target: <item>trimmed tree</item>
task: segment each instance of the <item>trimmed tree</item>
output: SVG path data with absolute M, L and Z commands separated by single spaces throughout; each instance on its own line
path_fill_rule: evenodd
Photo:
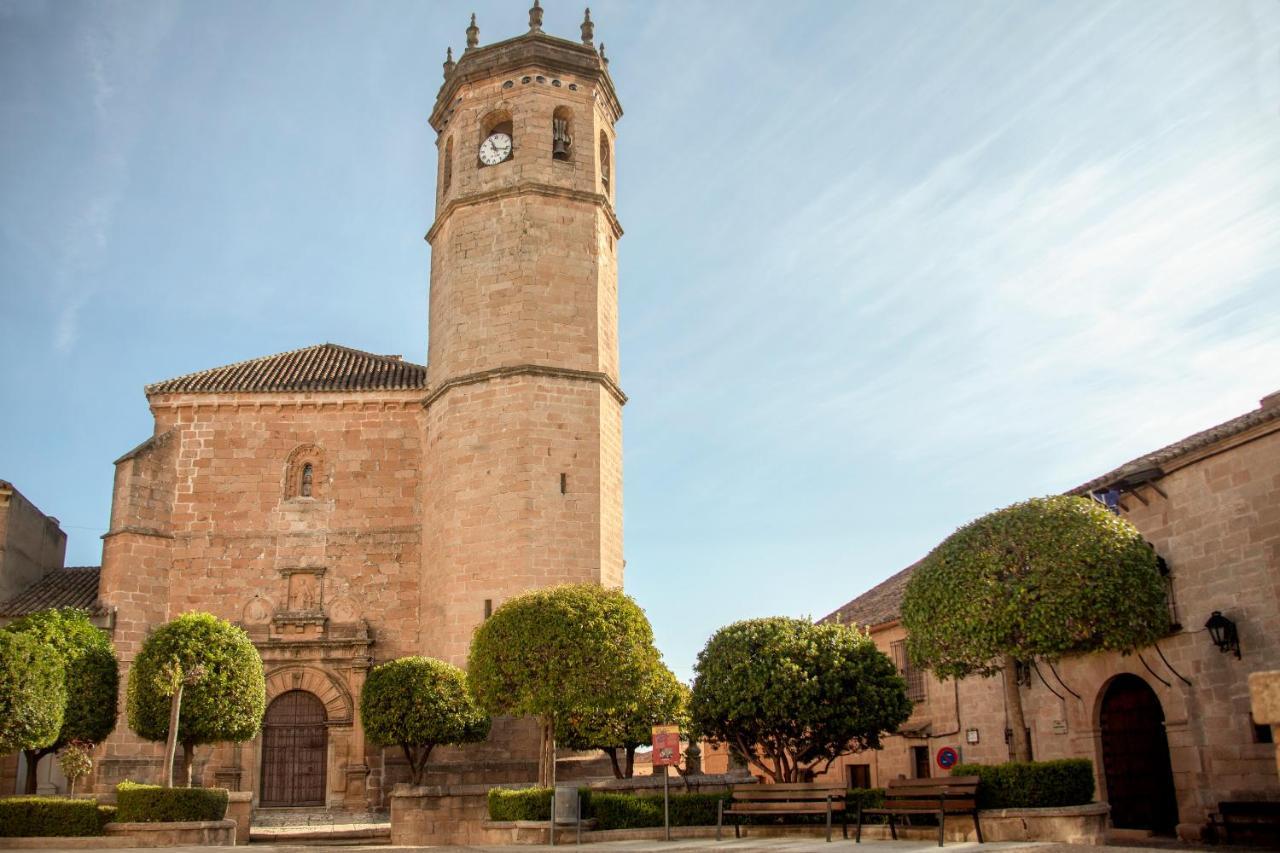
M 26 748 L 27 769 L 25 788 L 27 794 L 36 794 L 38 764 L 45 756 L 56 752 L 73 741 L 89 748 L 105 739 L 116 726 L 119 673 L 114 649 L 106 633 L 93 625 L 87 613 L 74 607 L 37 612 L 21 618 L 5 630 L 26 634 L 57 654 L 63 663 L 67 702 L 60 731 L 53 743 L 37 748 Z
M 29 635 L 0 630 L 0 755 L 20 750 L 44 748 L 55 741 L 61 728 L 67 699 L 64 669 L 60 656 Z
M 955 531 L 915 568 L 904 593 L 902 615 L 911 660 L 944 678 L 1002 673 L 1016 761 L 1030 760 L 1030 748 L 1015 670 L 1016 663 L 1106 650 L 1126 652 L 1153 642 L 1169 631 L 1165 588 L 1154 552 L 1133 526 L 1093 500 L 1070 496 L 1056 496 L 1029 500 L 989 514 Z
M 630 696 L 613 708 L 582 708 L 571 711 L 557 724 L 556 741 L 572 749 L 584 750 L 599 749 L 608 755 L 616 778 L 632 778 L 634 774 L 634 757 L 638 747 L 651 742 L 653 725 L 678 724 L 683 734 L 689 731 L 688 702 L 689 691 L 661 661 L 655 658 L 649 675 L 634 683 Z
M 621 591 L 592 585 L 567 585 L 530 592 L 507 601 L 476 629 L 470 652 L 467 678 L 478 703 L 492 715 L 537 716 L 541 726 L 538 784 L 545 786 L 552 784 L 554 768 L 554 736 L 559 722 L 582 709 L 619 707 L 631 697 L 633 685 L 651 672 L 658 654 L 653 644 L 652 630 L 642 609 Z
M 426 763 L 436 745 L 458 745 L 483 741 L 490 731 L 490 719 L 474 700 L 467 685 L 466 675 L 461 669 L 439 660 L 422 657 L 404 657 L 377 666 L 369 672 L 360 700 L 361 716 L 366 737 L 378 747 L 400 746 L 410 767 L 413 785 L 420 785 Z
M 807 620 L 775 617 L 737 622 L 716 631 L 698 657 L 690 705 L 693 726 L 712 742 L 724 743 L 763 769 L 775 782 L 796 782 L 811 772 L 824 772 L 839 756 L 864 749 L 880 749 L 882 734 L 893 732 L 911 713 L 905 682 L 890 659 L 876 648 L 868 636 L 853 627 L 836 624 L 814 624 Z
M 259 730 L 265 710 L 265 682 L 261 658 L 244 631 L 208 613 L 187 613 L 158 628 L 146 639 L 129 672 L 127 700 L 129 726 L 144 739 L 163 742 L 169 739 L 171 714 L 179 710 L 176 741 L 183 746 L 182 777 L 190 787 L 195 747 L 199 745 L 225 741 L 242 742 L 253 738 Z M 172 778 L 171 767 L 165 775 Z

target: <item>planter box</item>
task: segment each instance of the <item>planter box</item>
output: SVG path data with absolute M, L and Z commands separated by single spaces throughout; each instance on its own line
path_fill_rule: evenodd
M 1109 804 L 1096 802 L 1079 806 L 1048 808 L 987 810 L 979 812 L 984 839 L 988 841 L 1054 841 L 1060 843 L 1097 846 L 1105 844 Z M 972 833 L 971 821 L 968 830 Z
M 218 821 L 169 822 L 150 822 L 108 823 L 105 827 L 107 841 L 123 838 L 130 842 L 127 846 L 140 847 L 197 846 L 235 846 L 236 824 L 235 820 L 225 819 Z
M 229 800 L 227 811 L 224 817 L 235 822 L 235 845 L 245 845 L 249 843 L 252 814 L 252 792 L 245 792 L 231 791 L 228 795 Z

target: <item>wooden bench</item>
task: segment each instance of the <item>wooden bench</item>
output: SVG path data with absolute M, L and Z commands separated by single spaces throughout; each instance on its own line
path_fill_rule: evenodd
M 845 803 L 846 790 L 843 786 L 817 783 L 781 783 L 734 786 L 731 791 L 732 801 L 727 807 L 723 799 L 718 802 L 716 839 L 720 841 L 725 816 L 742 816 L 826 815 L 826 841 L 831 842 L 833 814 L 840 813 L 844 838 L 848 837 Z M 740 837 L 741 820 L 734 820 L 735 837 Z
M 1232 833 L 1248 837 L 1252 840 L 1265 840 L 1272 843 L 1280 841 L 1280 802 L 1272 801 L 1223 801 L 1218 803 L 1218 811 L 1210 816 L 1210 822 L 1216 828 L 1220 828 L 1222 841 L 1233 843 Z
M 983 842 L 977 811 L 976 793 L 980 778 L 975 776 L 934 778 L 930 779 L 891 779 L 887 786 L 884 806 L 877 808 L 858 808 L 855 842 L 860 843 L 863 815 L 887 815 L 892 838 L 897 841 L 895 820 L 897 816 L 932 815 L 938 819 L 938 845 L 943 846 L 946 815 L 967 814 L 972 816 L 979 843 Z

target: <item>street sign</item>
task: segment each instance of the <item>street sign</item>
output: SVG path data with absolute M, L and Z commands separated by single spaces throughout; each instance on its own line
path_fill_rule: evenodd
M 652 763 L 654 767 L 665 766 L 677 766 L 680 761 L 680 740 L 679 727 L 672 725 L 653 726 L 652 733 L 653 748 Z
M 959 762 L 959 756 L 957 750 L 949 746 L 945 746 L 938 750 L 936 757 L 936 762 L 939 767 L 945 770 L 949 770 Z

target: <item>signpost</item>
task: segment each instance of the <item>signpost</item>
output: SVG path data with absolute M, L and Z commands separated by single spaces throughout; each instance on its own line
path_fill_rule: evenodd
M 653 750 L 652 755 L 652 767 L 662 767 L 664 779 L 664 816 L 665 840 L 671 841 L 669 814 L 669 766 L 678 766 L 680 759 L 680 735 L 678 726 L 670 725 L 653 726 L 652 733 Z
M 959 762 L 959 756 L 957 750 L 950 746 L 944 746 L 936 753 L 936 762 L 938 766 L 944 770 L 949 770 Z

